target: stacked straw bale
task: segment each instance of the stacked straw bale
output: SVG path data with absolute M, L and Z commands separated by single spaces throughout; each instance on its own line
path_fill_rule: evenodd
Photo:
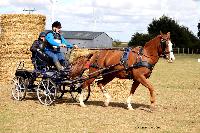
M 77 58 L 81 56 L 87 55 L 91 53 L 95 53 L 97 50 L 89 50 L 85 48 L 81 48 L 83 49 L 74 49 L 71 53 L 70 58 L 70 62 L 71 62 Z
M 32 14 L 2 14 L 4 15 L 0 15 L 0 32 L 1 30 L 0 39 L 0 82 L 7 83 L 11 80 L 14 75 L 14 73 L 16 69 L 17 63 L 21 62 L 19 61 L 24 61 L 26 65 L 25 66 L 30 69 L 33 68 L 31 61 L 31 57 L 30 46 L 32 45 L 33 41 L 37 39 L 40 32 L 44 30 L 46 17 L 42 15 Z

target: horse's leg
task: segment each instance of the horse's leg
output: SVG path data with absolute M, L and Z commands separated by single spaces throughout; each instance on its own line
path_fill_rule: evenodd
M 96 79 L 92 77 L 94 77 L 99 75 L 99 73 L 95 73 L 97 74 L 91 75 L 90 74 L 91 78 L 87 80 L 82 84 L 81 88 L 84 89 L 88 89 L 85 87 L 87 87 Z M 81 93 L 79 97 L 79 102 L 81 107 L 86 107 L 86 106 L 83 101 L 83 93 Z M 94 72 L 98 70 L 95 68 L 90 68 L 89 70 L 89 74 L 93 73 Z
M 105 106 L 107 107 L 108 106 L 110 101 L 111 101 L 111 96 L 110 95 L 106 90 L 104 86 L 100 83 L 99 82 L 98 86 L 101 90 L 103 94 L 106 98 L 106 99 L 104 103 Z
M 154 109 L 155 107 L 155 99 L 154 88 L 150 82 L 150 81 L 146 79 L 144 75 L 139 76 L 141 77 L 137 77 L 137 81 L 139 82 L 147 88 L 149 89 L 150 95 L 151 108 Z
M 106 90 L 104 86 L 108 83 L 114 79 L 114 77 L 109 75 L 110 76 L 108 76 L 104 78 L 100 81 L 98 82 L 98 86 L 101 90 L 103 94 L 106 98 L 105 102 L 104 103 L 105 106 L 107 107 L 109 104 L 111 100 L 111 96 L 110 95 Z M 110 78 L 107 78 L 108 77 Z
M 134 81 L 132 85 L 132 86 L 129 97 L 127 98 L 127 102 L 128 108 L 127 106 L 128 110 L 133 110 L 131 103 L 131 100 L 132 96 L 139 85 L 141 83 L 137 81 Z
M 96 78 L 91 78 L 93 79 L 90 79 L 86 81 L 82 84 L 82 89 L 86 89 L 86 87 L 90 85 L 95 79 Z M 83 101 L 83 93 L 81 93 L 79 97 L 79 102 L 81 107 L 86 107 L 86 106 Z

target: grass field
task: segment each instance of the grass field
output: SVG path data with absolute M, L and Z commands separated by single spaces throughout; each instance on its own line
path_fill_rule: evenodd
M 49 133 L 77 132 L 103 133 L 108 132 L 119 133 L 142 132 L 153 133 L 157 132 L 170 133 L 181 133 L 185 132 L 198 133 L 200 132 L 200 63 L 197 62 L 197 58 L 200 58 L 200 55 L 178 55 L 174 63 L 167 63 L 166 60 L 160 59 L 158 63 L 157 63 L 150 79 L 155 88 L 157 105 L 155 112 L 149 112 L 149 93 L 147 89 L 140 85 L 136 91 L 132 100 L 133 104 L 134 110 L 130 111 L 126 109 L 126 105 L 125 103 L 129 93 L 131 84 L 131 80 L 124 81 L 124 86 L 115 84 L 107 86 L 108 90 L 112 96 L 113 99 L 109 107 L 102 107 L 104 98 L 98 90 L 93 90 L 90 98 L 87 103 L 88 107 L 86 108 L 82 108 L 71 100 L 69 94 L 66 94 L 63 100 L 58 101 L 58 103 L 53 106 L 48 106 L 48 107 L 41 105 L 35 97 L 29 96 L 23 101 L 18 102 L 11 99 L 10 86 L 8 85 L 0 85 L 0 133 L 33 133 L 37 132 L 44 133 L 51 132 Z

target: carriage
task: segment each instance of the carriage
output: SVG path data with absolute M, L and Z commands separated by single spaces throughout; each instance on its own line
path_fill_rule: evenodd
M 68 92 L 70 93 L 73 100 L 77 102 L 79 101 L 79 95 L 82 93 L 84 97 L 83 98 L 84 101 L 87 101 L 90 95 L 90 86 L 86 89 L 82 90 L 81 86 L 84 81 L 83 74 L 86 69 L 83 70 L 79 75 L 72 79 L 66 77 L 58 72 L 51 60 L 45 54 L 41 55 L 43 53 L 37 53 L 35 56 L 35 61 L 33 62 L 34 68 L 35 69 L 31 71 L 24 69 L 24 62 L 20 62 L 15 73 L 15 75 L 12 81 L 13 86 L 12 87 L 12 97 L 16 100 L 20 101 L 24 99 L 26 95 L 26 93 L 30 93 L 35 92 L 37 95 L 37 97 L 41 104 L 47 105 L 51 105 L 52 103 L 58 99 L 62 98 L 64 94 Z M 65 53 L 69 51 L 65 48 L 60 48 L 60 52 L 61 51 Z
M 24 98 L 27 88 L 32 85 L 31 80 L 33 78 L 41 78 L 41 80 L 36 86 L 37 94 L 38 98 L 41 103 L 46 105 L 50 105 L 57 99 L 61 98 L 65 92 L 70 92 L 74 100 L 79 101 L 81 107 L 86 107 L 83 101 L 87 101 L 90 95 L 90 85 L 95 79 L 101 79 L 96 82 L 106 98 L 104 105 L 108 106 L 111 98 L 107 91 L 105 90 L 104 86 L 115 78 L 124 79 L 133 79 L 133 83 L 131 89 L 130 94 L 127 100 L 128 109 L 133 109 L 131 103 L 131 98 L 137 88 L 140 84 L 144 85 L 148 89 L 150 93 L 150 97 L 151 107 L 154 108 L 155 106 L 155 99 L 154 88 L 148 79 L 151 75 L 153 69 L 155 65 L 158 61 L 160 57 L 164 57 L 167 59 L 171 59 L 171 54 L 172 44 L 170 38 L 170 31 L 166 34 L 162 34 L 157 36 L 152 39 L 146 43 L 144 47 L 137 47 L 132 49 L 118 50 L 102 50 L 93 54 L 86 55 L 88 56 L 84 58 L 83 57 L 83 61 L 74 63 L 79 70 L 75 69 L 76 77 L 71 80 L 61 76 L 55 71 L 53 66 L 43 65 L 45 66 L 39 65 L 40 68 L 42 66 L 41 70 L 36 70 L 29 72 L 26 70 L 18 68 L 16 72 L 16 76 L 13 81 L 15 86 L 12 92 L 14 99 L 20 100 Z M 89 74 L 84 77 L 83 75 L 84 71 L 89 69 Z M 88 60 L 89 64 L 87 69 L 83 67 Z M 86 95 L 83 94 L 83 90 L 86 90 Z M 70 88 L 67 91 L 66 87 Z

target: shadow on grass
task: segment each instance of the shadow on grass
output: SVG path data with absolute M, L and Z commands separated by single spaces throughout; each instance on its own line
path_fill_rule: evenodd
M 110 102 L 108 107 L 113 107 L 127 109 L 127 104 L 125 103 L 114 102 Z M 89 101 L 84 104 L 88 105 L 99 106 L 104 106 L 104 101 Z M 139 103 L 135 104 L 133 103 L 132 105 L 133 109 L 142 108 L 148 108 L 149 110 L 149 105 L 141 104 L 137 104 Z
M 56 99 L 55 102 L 51 105 L 54 106 L 57 104 L 62 104 L 77 105 L 79 106 L 79 103 L 75 101 L 71 98 L 63 97 L 64 98 Z M 133 103 L 132 104 L 133 109 L 138 109 L 143 110 L 149 112 L 150 106 L 145 104 Z M 127 109 L 127 105 L 126 103 L 114 102 L 110 102 L 110 103 L 108 107 L 120 108 Z M 87 101 L 84 103 L 88 106 L 97 106 L 104 107 L 104 101 Z M 25 99 L 25 101 L 32 100 L 39 103 L 39 101 L 36 94 L 32 93 L 28 93 L 28 97 L 25 97 L 24 101 Z
M 70 98 L 61 98 L 63 99 L 59 99 L 54 103 L 57 104 L 62 104 L 64 103 L 72 105 L 78 105 L 79 107 L 79 103 Z M 133 109 L 138 109 L 143 110 L 149 112 L 150 112 L 149 109 L 150 111 L 150 106 L 145 104 L 143 104 L 133 103 L 132 105 Z M 108 107 L 120 108 L 127 109 L 127 105 L 126 103 L 114 102 L 110 102 L 110 103 Z M 88 101 L 84 103 L 88 106 L 96 106 L 103 107 L 107 108 L 104 106 L 104 101 Z

